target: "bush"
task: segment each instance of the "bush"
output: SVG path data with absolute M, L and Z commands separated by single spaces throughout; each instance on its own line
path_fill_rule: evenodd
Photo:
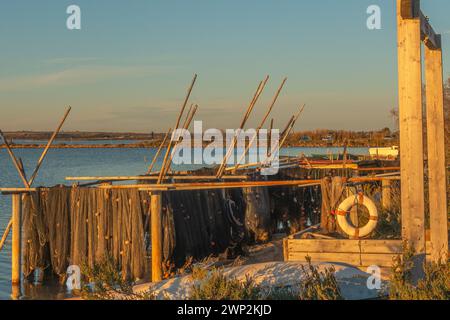
M 109 257 L 105 257 L 100 263 L 95 263 L 92 268 L 84 263 L 81 268 L 81 270 L 84 281 L 82 288 L 82 296 L 84 299 L 99 300 L 114 300 L 118 299 L 129 300 L 149 300 L 154 298 L 153 294 L 150 292 L 142 294 L 137 294 L 133 293 L 133 283 L 124 279 L 115 264 L 113 258 Z
M 260 291 L 250 278 L 246 278 L 245 283 L 235 279 L 229 279 L 222 274 L 222 270 L 218 269 L 213 269 L 212 271 L 204 273 L 204 270 L 198 270 L 194 268 L 193 271 L 193 279 L 197 282 L 193 286 L 190 299 L 193 300 L 258 300 Z
M 320 272 L 316 267 L 312 265 L 310 257 L 306 257 L 308 263 L 308 267 L 306 268 L 302 265 L 302 270 L 304 271 L 305 275 L 300 285 L 299 296 L 300 300 L 342 300 L 342 297 L 336 279 L 334 275 L 335 271 L 334 267 L 326 268 L 324 272 Z
M 414 285 L 412 279 L 412 271 L 414 267 L 414 251 L 405 245 L 403 254 L 398 256 L 394 262 L 391 279 L 389 294 L 390 300 L 446 300 L 450 299 L 450 265 L 448 261 L 436 263 L 424 263 L 424 278 L 418 281 L 417 285 Z

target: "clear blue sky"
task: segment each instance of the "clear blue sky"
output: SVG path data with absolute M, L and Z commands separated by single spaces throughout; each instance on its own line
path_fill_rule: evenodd
M 208 127 L 235 128 L 259 81 L 267 74 L 271 75 L 271 80 L 250 124 L 255 124 L 262 115 L 270 98 L 284 76 L 289 78 L 275 111 L 276 125 L 281 128 L 300 103 L 309 105 L 296 129 L 332 128 L 371 129 L 394 125 L 388 111 L 397 104 L 395 9 L 394 0 L 150 0 L 52 0 L 28 1 L 17 0 L 0 2 L 0 128 L 4 130 L 51 130 L 69 103 L 74 109 L 65 130 L 117 131 L 160 131 L 172 126 L 187 87 L 194 73 L 200 75 L 192 97 L 200 107 L 198 115 Z M 422 0 L 422 9 L 438 32 L 443 34 L 445 77 L 450 77 L 450 0 Z M 82 31 L 66 30 L 66 7 L 71 4 L 80 5 L 82 13 Z M 369 31 L 366 27 L 366 9 L 372 3 L 382 8 L 382 30 Z

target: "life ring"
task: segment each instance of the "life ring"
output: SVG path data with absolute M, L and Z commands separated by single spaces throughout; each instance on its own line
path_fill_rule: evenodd
M 351 237 L 358 239 L 364 237 L 368 235 L 376 228 L 378 220 L 378 214 L 377 209 L 374 203 L 371 199 L 367 197 L 362 194 L 356 196 L 356 202 L 355 200 L 355 196 L 351 196 L 346 199 L 340 204 L 336 213 L 337 218 L 337 222 L 342 231 Z M 368 209 L 369 213 L 369 220 L 367 224 L 363 227 L 357 228 L 351 224 L 347 218 L 347 214 L 349 213 L 351 208 L 356 204 L 363 205 Z

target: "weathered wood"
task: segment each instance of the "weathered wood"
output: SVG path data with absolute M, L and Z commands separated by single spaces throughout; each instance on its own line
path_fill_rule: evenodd
M 402 18 L 402 7 L 405 1 L 397 0 L 398 52 L 399 111 L 400 147 L 401 179 L 402 236 L 416 252 L 413 274 L 413 281 L 418 280 L 423 274 L 423 264 L 425 256 L 424 201 L 424 180 L 423 157 L 422 98 L 421 39 L 420 27 L 421 23 L 419 18 L 409 19 Z
M 296 252 L 328 253 L 334 252 L 345 253 L 358 253 L 360 250 L 359 240 L 334 240 L 312 239 L 297 239 L 295 240 L 290 240 L 288 243 L 288 247 L 289 251 Z
M 151 194 L 151 241 L 152 273 L 152 282 L 158 282 L 162 280 L 162 215 L 161 211 L 162 207 L 162 197 L 161 193 L 155 192 Z
M 13 194 L 12 197 L 12 270 L 12 284 L 20 284 L 21 276 L 21 222 L 22 202 L 22 198 L 20 194 Z
M 436 33 L 433 28 L 430 24 L 427 17 L 421 12 L 420 11 L 421 29 L 421 38 L 424 43 L 426 47 L 433 49 L 440 49 L 441 47 L 441 39 L 440 35 L 436 34 Z
M 392 192 L 391 187 L 391 180 L 389 179 L 383 179 L 382 182 L 382 206 L 384 209 L 389 210 L 391 207 L 391 196 Z
M 293 235 L 283 241 L 283 250 L 286 261 L 305 261 L 307 256 L 311 257 L 312 262 L 346 263 L 357 267 L 375 265 L 382 267 L 391 267 L 393 264 L 393 259 L 402 253 L 403 249 L 403 244 L 402 240 L 343 240 L 337 239 L 329 240 L 307 239 L 295 239 L 296 235 Z M 431 248 L 431 242 L 426 243 L 427 248 Z
M 403 19 L 409 19 L 416 18 L 419 16 L 420 10 L 420 0 L 398 0 L 399 10 L 398 10 Z
M 144 181 L 149 180 L 157 180 L 159 176 L 88 176 L 84 177 L 66 177 L 65 179 L 69 181 L 117 181 L 140 180 Z M 199 175 L 201 176 L 191 175 L 168 175 L 164 178 L 168 179 L 181 180 L 214 180 L 217 178 L 214 176 L 206 176 Z M 247 180 L 249 176 L 243 175 L 230 175 L 228 176 L 224 176 L 220 179 L 227 180 Z
M 428 172 L 429 196 L 430 228 L 432 249 L 431 254 L 431 259 L 437 263 L 441 258 L 446 262 L 448 254 L 448 228 L 447 205 L 447 189 L 445 155 L 445 145 L 443 89 L 442 50 L 425 47 L 426 100 L 427 132 Z

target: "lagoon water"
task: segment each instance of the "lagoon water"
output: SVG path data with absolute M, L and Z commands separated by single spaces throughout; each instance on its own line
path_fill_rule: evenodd
M 48 154 L 41 168 L 33 186 L 50 186 L 60 184 L 70 185 L 70 182 L 64 180 L 66 176 L 115 176 L 124 175 L 131 176 L 144 174 L 157 149 L 51 149 Z M 11 233 L 0 255 L 0 299 L 9 299 L 11 294 L 11 284 L 10 280 L 11 270 Z M 5 149 L 0 149 L 0 187 L 24 187 Z M 29 287 L 22 291 L 24 298 L 36 298 L 45 299 L 61 297 L 62 288 Z M 16 149 L 14 154 L 22 159 L 26 171 L 30 176 L 42 151 L 43 150 L 30 149 Z M 298 155 L 303 153 L 307 156 L 314 154 L 322 154 L 343 152 L 342 148 L 286 148 L 280 151 L 280 155 Z M 11 197 L 0 195 L 0 238 L 11 216 Z M 352 154 L 368 155 L 368 148 L 349 148 L 348 152 Z M 174 168 L 179 170 L 193 169 L 193 167 L 184 165 Z M 158 170 L 161 163 L 157 163 L 154 170 Z

